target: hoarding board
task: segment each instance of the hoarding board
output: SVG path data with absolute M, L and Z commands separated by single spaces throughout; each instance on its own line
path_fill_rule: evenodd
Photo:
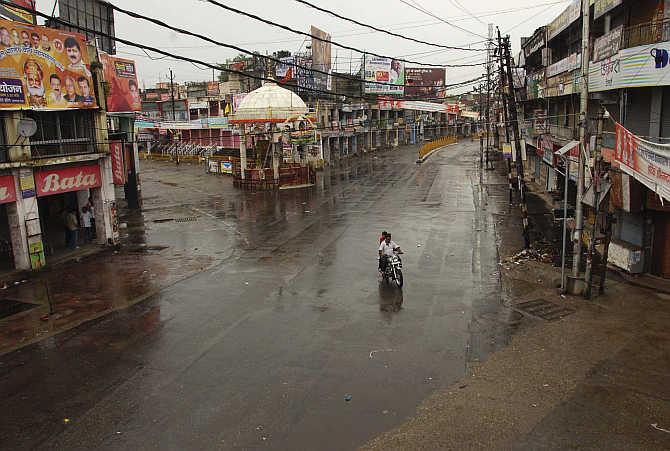
M 571 24 L 579 19 L 581 15 L 582 4 L 581 0 L 575 0 L 548 26 L 547 39 L 549 40 L 556 36 L 571 25 Z
M 101 52 L 100 58 L 103 65 L 105 80 L 109 85 L 109 89 L 107 97 L 107 111 L 112 112 L 140 112 L 142 109 L 141 100 L 137 78 L 136 66 L 134 61 L 111 56 Z
M 79 34 L 0 19 L 0 109 L 58 109 L 97 108 L 90 69 L 90 61 L 84 37 Z
M 404 95 L 405 74 L 404 62 L 387 58 L 383 58 L 365 55 L 365 93 L 370 94 L 387 94 Z
M 599 61 L 612 56 L 619 52 L 621 46 L 623 31 L 623 26 L 619 26 L 607 34 L 595 40 L 593 48 L 593 61 Z
M 331 62 L 332 46 L 330 42 L 331 38 L 331 35 L 311 25 L 310 34 L 321 39 L 312 38 L 312 68 L 328 73 L 331 71 Z M 317 89 L 324 90 L 328 89 L 328 75 L 320 73 L 314 73 L 314 84 Z
M 34 15 L 24 10 L 19 8 L 15 8 L 10 6 L 0 5 L 0 16 L 11 20 L 28 23 L 30 24 L 34 23 Z M 10 0 L 12 3 L 21 7 L 29 8 L 33 10 L 35 9 L 35 0 Z
M 276 64 L 275 69 L 275 76 L 278 78 L 285 78 L 289 70 L 292 66 L 291 66 L 294 62 L 294 57 L 290 56 L 291 57 L 283 57 L 278 59 L 282 62 Z
M 405 96 L 436 98 L 441 89 L 444 89 L 446 81 L 446 70 L 438 68 L 411 68 L 407 67 L 405 71 L 406 86 L 405 91 Z
M 618 5 L 622 4 L 623 0 L 595 0 L 594 5 L 594 20 L 600 17 L 613 9 Z

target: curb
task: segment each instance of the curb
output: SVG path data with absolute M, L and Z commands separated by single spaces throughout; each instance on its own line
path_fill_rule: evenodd
M 460 143 L 457 142 L 456 143 L 448 144 L 444 146 L 440 147 L 437 148 L 431 151 L 423 157 L 417 159 L 415 163 L 420 164 L 424 162 L 431 156 L 435 153 L 444 149 L 448 147 L 453 146 Z

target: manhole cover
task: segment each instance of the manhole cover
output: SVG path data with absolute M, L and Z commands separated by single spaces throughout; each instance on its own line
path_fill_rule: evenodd
M 197 217 L 186 217 L 184 218 L 179 218 L 175 219 L 175 222 L 181 223 L 188 222 L 192 222 L 197 221 Z
M 530 315 L 538 317 L 548 321 L 555 321 L 575 313 L 575 310 L 567 307 L 561 306 L 543 299 L 538 299 L 536 300 L 530 301 L 519 304 L 513 306 L 514 309 L 524 312 Z
M 4 299 L 0 299 L 0 319 L 9 317 L 22 312 L 36 307 L 36 304 L 31 304 L 19 302 L 12 300 Z

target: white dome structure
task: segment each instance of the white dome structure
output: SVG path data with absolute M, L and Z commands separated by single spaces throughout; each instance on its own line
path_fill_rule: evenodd
M 266 82 L 259 88 L 246 95 L 238 107 L 230 123 L 252 123 L 283 122 L 307 114 L 308 109 L 305 103 L 298 95 L 287 89 L 283 88 L 272 82 Z

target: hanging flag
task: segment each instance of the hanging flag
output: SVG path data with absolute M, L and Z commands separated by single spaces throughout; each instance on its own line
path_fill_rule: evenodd
M 228 104 L 227 102 L 224 111 L 224 115 L 226 116 L 230 115 L 231 111 L 229 102 Z

